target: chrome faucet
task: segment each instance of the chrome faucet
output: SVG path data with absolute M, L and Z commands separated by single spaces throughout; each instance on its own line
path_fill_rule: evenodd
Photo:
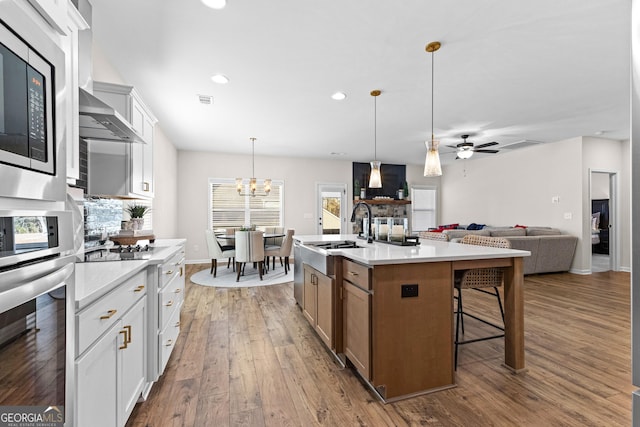
M 372 213 L 371 208 L 366 202 L 360 201 L 354 205 L 350 221 L 355 223 L 355 217 L 356 211 L 360 206 L 364 206 L 367 210 L 368 226 L 367 243 L 373 243 L 372 230 Z

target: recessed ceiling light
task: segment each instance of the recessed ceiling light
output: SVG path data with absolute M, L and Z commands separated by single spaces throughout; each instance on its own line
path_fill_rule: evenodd
M 343 156 L 347 154 L 344 152 L 330 152 L 330 155 L 335 156 Z
M 226 0 L 202 0 L 202 3 L 207 6 L 214 9 L 223 9 L 226 5 Z
M 343 100 L 346 98 L 346 94 L 342 92 L 337 92 L 331 95 L 331 97 L 332 99 L 337 100 Z
M 604 131 L 600 130 L 601 131 L 597 131 L 596 130 L 595 135 L 603 135 L 604 133 Z
M 226 84 L 229 82 L 229 78 L 224 75 L 220 74 L 216 74 L 211 77 L 211 80 L 216 83 L 221 84 Z

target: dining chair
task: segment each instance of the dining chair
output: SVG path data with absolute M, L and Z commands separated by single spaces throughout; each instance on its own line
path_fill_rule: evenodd
M 228 268 L 233 259 L 234 272 L 235 270 L 235 251 L 233 246 L 224 245 L 220 245 L 212 230 L 205 230 L 206 239 L 209 256 L 211 260 L 211 272 L 215 278 L 216 277 L 217 271 L 217 260 L 227 258 L 228 262 L 227 268 Z
M 235 256 L 237 276 L 236 281 L 239 281 L 240 275 L 244 273 L 244 267 L 247 262 L 251 262 L 257 265 L 260 280 L 262 280 L 264 269 L 264 260 L 265 256 L 264 247 L 264 233 L 261 231 L 235 231 Z
M 458 347 L 461 345 L 482 341 L 504 337 L 504 311 L 498 288 L 503 285 L 504 275 L 504 268 L 479 268 L 460 271 L 457 271 L 454 277 L 454 287 L 457 292 L 456 325 L 455 344 L 455 369 L 457 369 L 458 355 Z M 471 289 L 491 295 L 495 296 L 497 299 L 502 320 L 502 326 L 494 323 L 468 312 L 463 310 L 462 289 Z M 460 329 L 464 336 L 464 316 L 470 317 L 501 331 L 501 334 L 492 335 L 479 338 L 464 340 L 460 338 Z M 510 243 L 506 238 L 475 235 L 465 235 L 460 243 L 464 244 L 511 249 Z M 493 292 L 486 289 L 493 288 Z
M 421 231 L 418 234 L 421 239 L 429 240 L 444 241 L 448 241 L 449 239 L 447 234 L 439 232 Z
M 282 245 L 264 249 L 267 262 L 267 267 L 269 262 L 269 257 L 272 257 L 272 268 L 275 269 L 275 258 L 279 257 L 281 265 L 283 265 L 283 257 L 284 259 L 284 266 L 285 274 L 287 274 L 289 269 L 289 258 L 291 254 L 294 231 L 293 229 L 288 229 L 285 235 L 282 239 Z

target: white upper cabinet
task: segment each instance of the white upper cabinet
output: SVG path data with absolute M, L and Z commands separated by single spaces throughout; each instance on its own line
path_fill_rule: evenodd
M 87 29 L 88 25 L 76 8 L 69 4 L 69 6 L 65 11 L 67 19 L 64 25 L 66 36 L 61 38 L 62 48 L 65 54 L 66 83 L 66 87 L 69 88 L 66 107 L 67 149 L 67 170 L 66 174 L 68 183 L 74 185 L 80 177 L 80 165 L 79 122 L 79 101 L 78 88 L 79 84 L 78 73 L 78 62 L 79 54 L 78 35 L 79 31 Z M 46 1 L 45 3 L 56 3 Z
M 89 193 L 95 195 L 116 195 L 134 197 L 150 198 L 154 196 L 153 175 L 153 141 L 154 127 L 157 120 L 141 99 L 132 86 L 100 82 L 93 82 L 93 94 L 97 97 L 111 106 L 130 123 L 135 131 L 141 136 L 145 143 L 121 143 L 90 141 L 89 146 Z

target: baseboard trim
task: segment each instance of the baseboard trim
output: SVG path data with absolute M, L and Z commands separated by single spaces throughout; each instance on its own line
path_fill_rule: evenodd
M 186 259 L 185 264 L 210 264 L 212 260 L 208 259 L 201 260 L 195 259 L 197 260 L 187 260 Z
M 587 275 L 592 274 L 591 270 L 589 269 L 571 269 L 570 268 L 569 273 L 581 275 Z

